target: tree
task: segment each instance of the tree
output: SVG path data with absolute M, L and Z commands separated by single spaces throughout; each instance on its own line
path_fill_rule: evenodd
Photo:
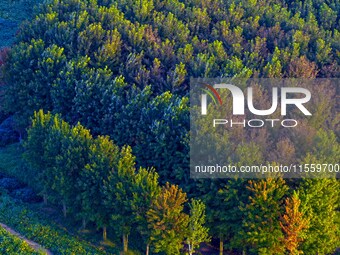
M 319 178 L 317 179 L 304 179 L 299 186 L 299 191 L 301 202 L 301 212 L 309 218 L 309 227 L 306 232 L 306 236 L 305 240 L 301 245 L 301 249 L 306 255 L 318 254 L 322 255 L 334 253 L 340 244 L 339 240 L 340 230 L 338 221 L 339 217 L 339 182 L 337 179 L 327 178 Z
M 244 180 L 238 179 L 236 180 L 232 179 L 227 181 L 221 180 L 205 180 L 199 184 L 201 186 L 204 201 L 208 209 L 206 217 L 210 235 L 216 238 L 219 238 L 219 254 L 222 255 L 224 252 L 224 245 L 227 240 L 229 248 L 236 248 L 239 246 L 235 242 L 236 234 L 240 232 L 242 228 L 242 222 L 243 214 L 239 208 L 242 203 L 243 198 L 245 185 Z
M 135 219 L 132 206 L 133 202 L 133 188 L 135 172 L 135 158 L 132 154 L 132 150 L 130 146 L 124 146 L 121 150 L 119 154 L 119 159 L 117 169 L 118 170 L 109 174 L 108 179 L 104 184 L 103 190 L 105 198 L 104 202 L 107 207 L 110 211 L 110 224 L 115 230 L 118 235 L 121 234 L 123 242 L 123 251 L 126 252 L 128 251 L 128 239 L 131 229 L 132 225 L 135 221 Z
M 46 169 L 48 168 L 48 161 L 46 157 L 45 150 L 46 141 L 50 131 L 50 129 L 53 124 L 54 118 L 49 111 L 46 115 L 42 110 L 38 110 L 40 111 L 34 113 L 31 126 L 28 130 L 27 138 L 25 141 L 24 146 L 25 148 L 24 157 L 30 165 L 30 175 L 33 179 L 34 187 L 42 194 L 44 198 L 44 202 L 47 203 L 47 189 L 48 187 L 44 185 L 44 181 L 47 177 Z
M 190 205 L 189 203 L 190 211 L 188 227 L 188 232 L 186 237 L 189 250 L 189 254 L 192 255 L 200 245 L 202 242 L 206 242 L 210 241 L 210 239 L 208 233 L 209 229 L 208 228 L 204 226 L 205 222 L 205 204 L 200 200 L 198 200 L 192 199 Z
M 308 220 L 299 209 L 301 202 L 297 192 L 294 192 L 291 198 L 286 198 L 285 203 L 285 214 L 281 218 L 280 225 L 285 237 L 284 238 L 283 243 L 286 249 L 290 254 L 294 255 L 298 255 L 304 253 L 298 249 L 300 244 L 304 239 L 304 232 L 308 227 Z
M 151 230 L 148 228 L 147 213 L 155 199 L 157 198 L 161 190 L 158 181 L 159 176 L 155 170 L 153 169 L 148 170 L 144 168 L 140 168 L 136 174 L 134 180 L 133 193 L 133 197 L 132 206 L 135 217 L 136 217 L 137 229 L 140 234 L 144 240 L 146 247 L 146 255 L 150 254 L 149 253 L 150 247 L 150 242 Z
M 65 133 L 59 130 L 55 131 L 60 133 L 60 151 L 55 157 L 55 163 L 52 172 L 54 179 L 52 186 L 52 188 L 62 201 L 64 217 L 67 215 L 67 206 L 70 205 L 70 209 L 77 212 L 76 206 L 81 206 L 76 203 L 76 194 L 79 194 L 78 184 L 81 172 L 89 162 L 89 152 L 92 141 L 92 137 L 88 129 L 85 128 L 78 123 L 75 127 L 70 127 L 69 133 Z M 51 147 L 56 146 L 52 142 Z
M 119 148 L 106 136 L 98 136 L 91 144 L 89 151 L 89 161 L 81 171 L 78 184 L 77 184 L 79 191 L 77 198 L 79 200 L 81 209 L 79 214 L 83 219 L 83 228 L 85 228 L 86 221 L 90 220 L 95 222 L 98 228 L 103 228 L 103 238 L 105 242 L 107 238 L 106 229 L 110 221 L 110 210 L 105 206 L 104 201 L 103 184 L 108 181 L 108 178 L 112 173 L 117 172 L 117 168 L 119 157 Z
M 267 255 L 272 254 L 283 254 L 282 244 L 283 234 L 280 227 L 279 220 L 279 216 L 282 212 L 283 198 L 288 189 L 283 178 L 272 179 L 274 178 L 269 178 L 255 181 L 250 179 L 246 188 L 250 191 L 249 202 L 240 208 L 244 213 L 243 227 L 244 227 L 240 236 L 245 241 L 246 245 L 250 251 L 259 254 Z
M 163 252 L 169 255 L 180 254 L 180 250 L 182 247 L 182 243 L 185 239 L 185 234 L 188 224 L 189 216 L 183 212 L 184 204 L 187 200 L 186 195 L 178 186 L 166 183 L 158 197 L 154 201 L 151 207 L 147 213 L 147 218 L 151 232 L 151 242 L 156 253 Z

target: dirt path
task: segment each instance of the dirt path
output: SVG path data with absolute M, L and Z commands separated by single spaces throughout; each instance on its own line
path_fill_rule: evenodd
M 24 241 L 31 247 L 38 252 L 42 252 L 47 255 L 52 255 L 54 254 L 50 251 L 44 248 L 39 244 L 31 240 L 29 240 L 23 236 L 6 225 L 1 223 L 0 222 L 0 226 L 13 235 L 19 238 Z

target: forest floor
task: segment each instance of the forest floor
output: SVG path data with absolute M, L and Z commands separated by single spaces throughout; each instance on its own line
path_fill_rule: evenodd
M 46 249 L 39 244 L 33 241 L 26 238 L 8 226 L 4 224 L 0 223 L 0 226 L 6 230 L 6 231 L 15 236 L 19 238 L 25 242 L 32 248 L 36 251 L 43 254 L 49 255 L 53 255 L 54 254 L 50 251 Z

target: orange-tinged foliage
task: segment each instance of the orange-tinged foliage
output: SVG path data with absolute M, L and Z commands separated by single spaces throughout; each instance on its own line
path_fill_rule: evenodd
M 304 253 L 298 249 L 299 245 L 304 239 L 302 235 L 304 229 L 308 228 L 308 220 L 304 216 L 302 212 L 300 212 L 299 207 L 301 202 L 296 192 L 291 198 L 286 198 L 285 203 L 285 213 L 282 217 L 280 223 L 281 228 L 285 235 L 283 242 L 285 247 L 290 254 L 296 255 Z

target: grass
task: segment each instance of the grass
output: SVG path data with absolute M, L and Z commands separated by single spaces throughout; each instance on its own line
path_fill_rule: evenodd
M 25 242 L 19 238 L 9 233 L 3 228 L 0 225 L 0 252 L 1 254 L 14 255 L 25 255 L 29 254 L 34 255 L 45 254 L 43 253 L 34 251 L 34 249 L 32 248 Z
M 100 255 L 109 254 L 118 254 L 115 252 L 106 252 L 104 247 L 95 246 L 92 244 L 76 236 L 69 234 L 66 230 L 61 228 L 39 213 L 33 210 L 25 204 L 14 200 L 6 194 L 2 194 L 0 197 L 0 221 L 16 230 L 27 238 L 32 240 L 51 250 L 55 254 L 96 254 Z

